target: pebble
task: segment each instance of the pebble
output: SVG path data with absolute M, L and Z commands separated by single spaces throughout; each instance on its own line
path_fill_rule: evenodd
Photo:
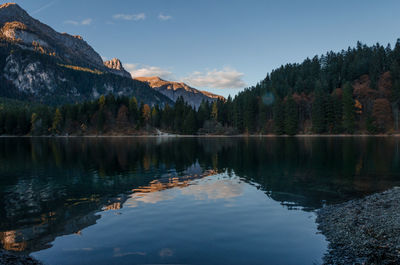
M 340 264 L 344 265 L 351 264 L 363 264 L 367 265 L 378 264 L 387 265 L 400 264 L 400 186 L 390 190 L 368 196 L 362 199 L 352 200 L 341 204 L 335 205 L 327 206 L 317 211 L 317 218 L 318 228 L 325 236 L 329 242 L 328 251 L 324 257 L 324 264 Z

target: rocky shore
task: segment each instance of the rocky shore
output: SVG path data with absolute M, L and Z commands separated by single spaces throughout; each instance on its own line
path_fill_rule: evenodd
M 30 257 L 31 256 L 17 254 L 3 250 L 0 249 L 0 265 L 41 265 L 42 263 Z
M 386 265 L 391 264 L 400 264 L 400 186 L 390 190 L 368 196 L 362 199 L 352 200 L 348 202 L 337 205 L 328 206 L 319 210 L 317 220 L 319 230 L 324 234 L 329 242 L 329 248 L 327 253 L 324 258 L 324 264 L 382 264 Z

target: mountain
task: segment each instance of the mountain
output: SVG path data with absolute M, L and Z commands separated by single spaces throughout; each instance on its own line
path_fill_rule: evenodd
M 8 3 L 0 5 L 0 96 L 33 101 L 49 104 L 57 104 L 77 102 L 94 99 L 103 94 L 111 93 L 115 95 L 135 96 L 138 100 L 152 105 L 157 104 L 173 103 L 169 98 L 153 90 L 145 83 L 132 79 L 129 73 L 124 70 L 121 62 L 117 58 L 104 62 L 98 53 L 80 36 L 73 36 L 66 33 L 58 33 L 50 27 L 33 18 L 17 4 Z
M 155 90 L 166 96 L 175 102 L 179 97 L 183 97 L 184 101 L 188 103 L 197 109 L 199 107 L 202 101 L 215 101 L 219 99 L 224 100 L 224 97 L 217 95 L 211 93 L 206 91 L 201 91 L 191 87 L 184 83 L 180 82 L 167 81 L 155 76 L 151 77 L 139 77 L 135 78 L 135 79 L 146 83 Z
M 116 58 L 114 58 L 112 59 L 104 62 L 104 64 L 105 66 L 112 70 L 112 72 L 116 74 L 124 77 L 131 78 L 131 77 L 130 73 L 125 70 L 120 60 Z

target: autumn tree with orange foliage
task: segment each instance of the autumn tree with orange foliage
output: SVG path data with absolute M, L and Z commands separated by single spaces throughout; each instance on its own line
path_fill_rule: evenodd
M 149 105 L 148 104 L 144 104 L 142 112 L 143 119 L 146 124 L 150 121 L 151 115 L 151 109 Z

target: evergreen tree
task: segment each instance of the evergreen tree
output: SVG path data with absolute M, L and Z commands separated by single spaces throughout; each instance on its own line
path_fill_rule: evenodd
M 191 110 L 185 118 L 183 125 L 183 132 L 186 134 L 195 134 L 197 130 L 196 125 L 195 111 L 193 110 Z
M 325 132 L 326 128 L 326 122 L 325 124 L 326 114 L 325 109 L 326 105 L 325 96 L 320 85 L 317 85 L 317 87 L 315 91 L 315 96 L 314 101 L 312 105 L 312 123 L 313 131 L 318 134 L 323 133 Z
M 159 111 L 158 106 L 156 106 L 152 108 L 151 117 L 151 122 L 153 127 L 159 127 L 160 125 L 159 119 L 160 121 L 159 115 Z
M 343 127 L 346 133 L 350 133 L 350 134 L 354 133 L 355 129 L 355 112 L 354 101 L 352 93 L 352 87 L 350 83 L 346 83 L 344 86 L 343 97 Z
M 292 96 L 293 95 L 289 95 L 285 104 L 285 133 L 289 135 L 293 135 L 297 134 L 298 130 L 298 109 L 297 105 Z
M 129 112 L 129 118 L 132 123 L 138 122 L 139 118 L 138 112 L 139 114 L 138 107 L 138 103 L 136 98 L 134 97 L 132 97 L 129 101 L 129 108 L 128 106 Z
M 280 99 L 281 98 L 276 98 L 273 108 L 274 124 L 274 129 L 276 134 L 281 135 L 285 133 L 285 109 L 283 103 Z
M 212 105 L 211 116 L 214 121 L 218 121 L 218 110 L 217 101 L 214 101 Z

